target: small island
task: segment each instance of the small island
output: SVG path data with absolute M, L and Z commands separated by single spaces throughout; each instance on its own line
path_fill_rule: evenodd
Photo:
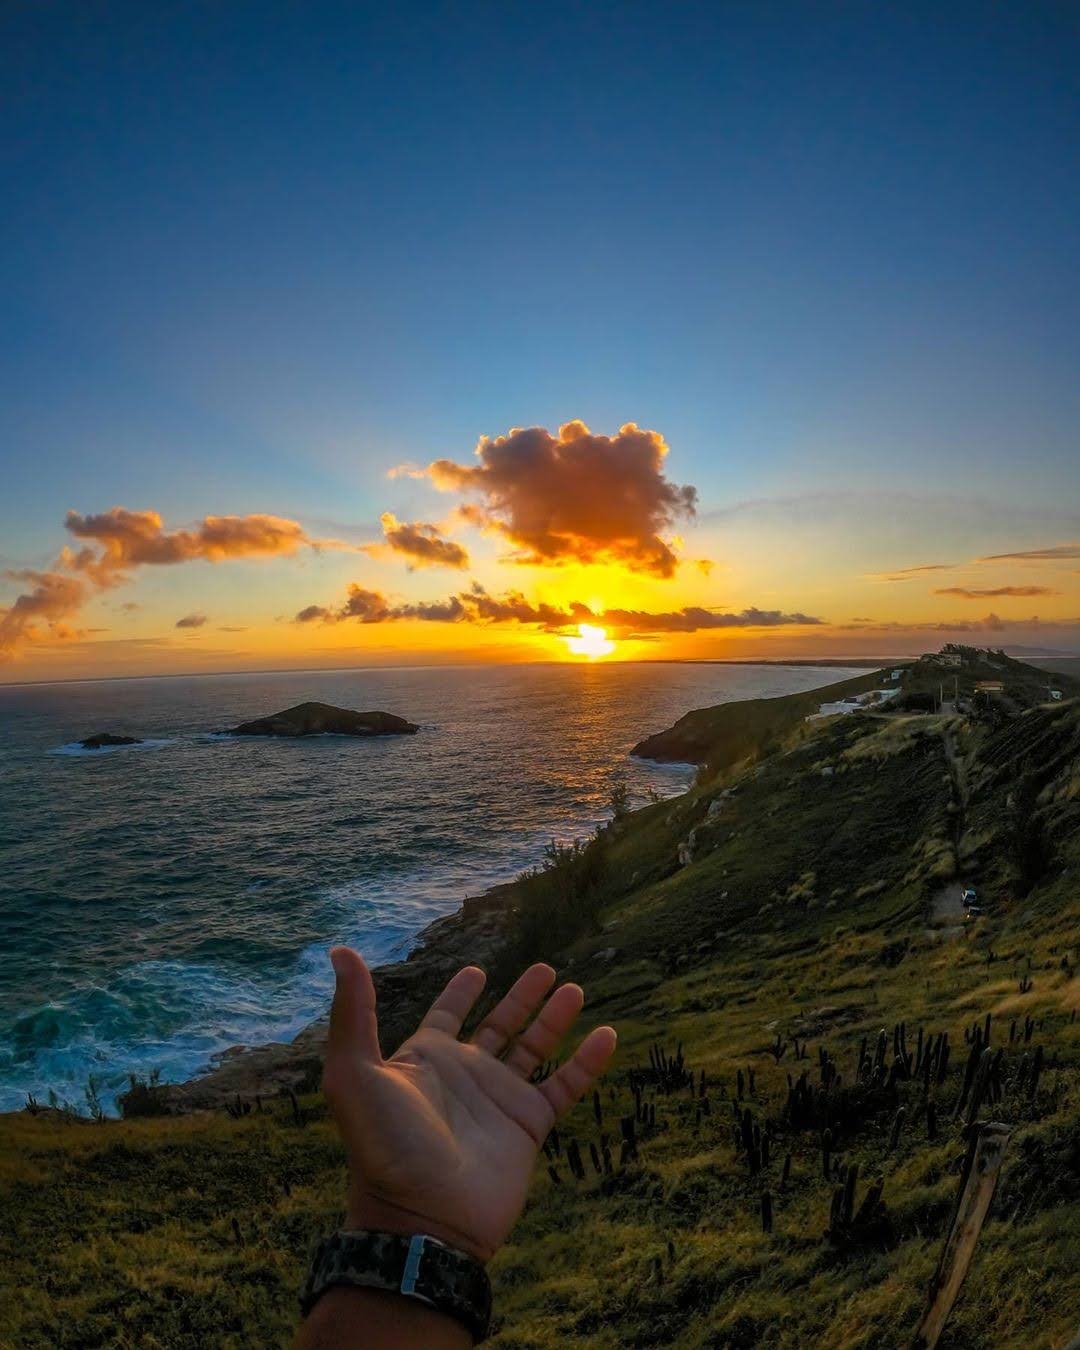
M 360 712 L 319 702 L 305 702 L 275 714 L 243 723 L 233 728 L 225 734 L 233 735 L 289 737 L 328 735 L 363 737 L 416 734 L 418 726 L 398 716 L 381 711 Z
M 110 747 L 142 744 L 142 739 L 135 737 L 104 732 L 100 732 L 86 737 L 79 742 L 82 748 L 94 750 Z

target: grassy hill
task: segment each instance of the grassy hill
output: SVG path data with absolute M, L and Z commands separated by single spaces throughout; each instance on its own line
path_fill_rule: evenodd
M 631 753 L 637 756 L 665 761 L 704 764 L 713 772 L 770 748 L 784 735 L 802 722 L 824 702 L 836 701 L 877 688 L 881 683 L 881 675 L 876 670 L 825 687 L 798 694 L 730 703 L 687 712 L 673 727 L 646 738 L 636 745 Z
M 597 1101 L 579 1106 L 540 1166 L 524 1221 L 494 1263 L 498 1347 L 908 1347 L 949 1219 L 965 1145 L 957 1106 L 976 1025 L 1001 1049 L 1000 1097 L 981 1114 L 1012 1126 L 1001 1184 L 943 1347 L 1063 1346 L 1080 1325 L 1080 888 L 1080 702 L 1021 707 L 1019 700 L 970 718 L 861 712 L 809 724 L 802 703 L 763 725 L 764 744 L 730 737 L 731 713 L 708 710 L 727 747 L 691 792 L 623 817 L 585 847 L 557 854 L 516 892 L 513 938 L 496 974 L 503 981 L 521 951 L 548 956 L 587 989 L 589 1015 L 619 1026 L 619 1058 Z M 313 1239 L 339 1221 L 344 1165 L 319 1096 L 175 1118 L 83 1123 L 46 1113 L 0 1117 L 0 1239 L 6 1288 L 0 1290 L 0 1345 L 242 1346 L 287 1344 L 295 1319 L 294 1298 Z M 953 1049 L 940 1083 L 893 1070 L 894 1041 L 911 1049 L 944 1031 Z M 881 1202 L 862 1225 L 832 1222 L 833 1195 L 854 1164 L 857 1207 L 880 1178 Z M 959 878 L 978 883 L 986 915 L 970 924 L 941 904 Z M 620 1159 L 621 1121 L 633 1120 L 638 1156 Z M 571 1140 L 582 1149 L 586 1177 L 575 1181 L 567 1158 Z M 884 1029 L 887 1082 L 868 1066 Z M 1033 1092 L 1029 1078 L 1037 1046 L 1046 1064 Z M 762 1191 L 771 1197 L 772 1231 L 762 1231 Z

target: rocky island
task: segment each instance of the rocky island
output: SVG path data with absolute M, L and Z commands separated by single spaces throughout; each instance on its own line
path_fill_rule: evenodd
M 339 735 L 357 737 L 416 734 L 418 726 L 398 716 L 381 711 L 358 712 L 319 702 L 305 702 L 280 712 L 240 724 L 226 733 L 230 735 L 293 737 L 320 735 Z
M 99 749 L 109 747 L 142 744 L 141 738 L 104 732 L 99 732 L 83 739 L 78 743 L 85 749 Z

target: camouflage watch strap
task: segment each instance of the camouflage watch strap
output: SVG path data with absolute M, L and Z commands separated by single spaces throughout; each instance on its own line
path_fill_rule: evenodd
M 491 1311 L 491 1286 L 485 1269 L 475 1259 L 430 1236 L 418 1234 L 411 1237 L 365 1230 L 342 1230 L 327 1237 L 319 1244 L 300 1296 L 301 1309 L 305 1317 L 325 1290 L 340 1285 L 396 1292 L 418 1299 L 457 1319 L 466 1326 L 477 1343 L 485 1339 L 489 1331 Z

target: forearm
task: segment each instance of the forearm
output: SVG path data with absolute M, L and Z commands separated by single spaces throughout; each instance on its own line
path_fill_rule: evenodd
M 329 1290 L 321 1297 L 300 1329 L 295 1344 L 295 1350 L 455 1350 L 469 1350 L 473 1343 L 471 1335 L 460 1322 L 412 1298 L 393 1293 L 339 1286 Z

